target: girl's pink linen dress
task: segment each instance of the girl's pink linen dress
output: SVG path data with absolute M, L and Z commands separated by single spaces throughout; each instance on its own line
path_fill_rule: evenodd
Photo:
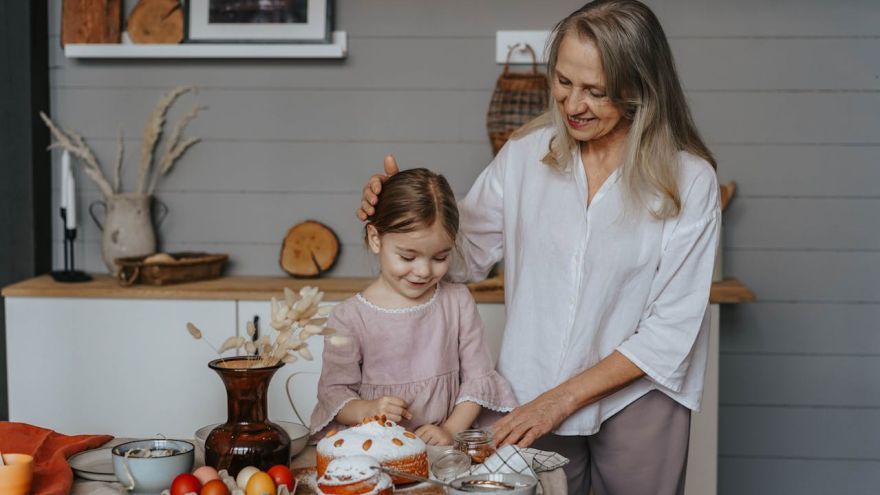
M 349 344 L 341 346 L 324 345 L 323 365 L 318 387 L 318 403 L 311 417 L 311 430 L 314 435 L 326 428 L 345 404 L 354 399 L 372 400 L 385 396 L 396 396 L 407 402 L 413 418 L 399 423 L 410 431 L 429 423 L 439 425 L 448 418 L 457 403 L 471 401 L 491 410 L 505 412 L 513 409 L 517 404 L 510 384 L 495 371 L 489 352 L 483 341 L 483 325 L 472 296 L 466 286 L 441 282 L 430 300 L 422 305 L 401 309 L 383 309 L 372 304 L 359 294 L 337 305 L 331 313 L 327 326 L 350 338 Z

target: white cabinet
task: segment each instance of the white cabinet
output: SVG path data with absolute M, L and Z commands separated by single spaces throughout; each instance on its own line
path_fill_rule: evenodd
M 151 437 L 161 434 L 170 437 L 191 438 L 195 429 L 216 419 L 218 410 L 225 414 L 226 404 L 221 380 L 206 365 L 216 355 L 208 346 L 194 340 L 185 329 L 185 322 L 193 321 L 201 328 L 206 339 L 217 345 L 235 332 L 235 301 L 198 301 L 144 300 L 37 297 L 38 298 L 6 298 L 6 325 L 9 409 L 9 419 L 54 429 L 65 434 L 108 433 L 116 436 Z
M 719 369 L 719 325 L 720 309 L 718 304 L 711 304 L 710 309 L 710 328 L 708 357 L 701 411 L 692 414 L 688 459 L 688 468 L 685 489 L 685 495 L 712 495 L 717 493 L 718 425 Z

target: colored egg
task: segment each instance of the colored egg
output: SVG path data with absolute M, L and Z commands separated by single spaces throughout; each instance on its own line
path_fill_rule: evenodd
M 241 489 L 245 490 L 248 482 L 253 475 L 259 471 L 259 469 L 253 466 L 248 466 L 241 469 L 236 477 L 236 483 Z
M 252 475 L 247 483 L 245 494 L 248 495 L 275 495 L 276 489 L 274 482 L 270 475 L 261 471 Z
M 202 466 L 193 471 L 192 473 L 201 483 L 203 485 L 212 480 L 220 479 L 218 472 L 216 469 L 210 466 Z

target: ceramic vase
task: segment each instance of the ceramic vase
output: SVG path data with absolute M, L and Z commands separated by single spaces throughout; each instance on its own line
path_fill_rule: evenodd
M 282 367 L 283 362 L 273 366 L 249 368 L 247 365 L 261 358 L 254 356 L 217 359 L 210 362 L 209 367 L 219 375 L 225 387 L 227 396 L 227 421 L 210 432 L 205 443 L 205 463 L 219 470 L 225 469 L 234 477 L 243 467 L 254 466 L 264 471 L 276 464 L 290 465 L 290 438 L 282 427 L 268 420 L 268 410 L 267 395 L 270 381 L 275 372 Z
M 151 207 L 154 202 L 157 209 L 156 225 L 160 224 L 168 212 L 167 206 L 147 194 L 139 193 L 120 193 L 106 199 L 107 201 L 94 201 L 89 207 L 89 213 L 102 232 L 102 257 L 111 274 L 117 274 L 118 268 L 115 264 L 115 258 L 150 255 L 156 252 L 156 238 Z M 98 209 L 103 209 L 103 221 L 99 220 Z

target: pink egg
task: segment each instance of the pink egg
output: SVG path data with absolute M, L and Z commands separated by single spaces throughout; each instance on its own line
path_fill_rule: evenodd
M 209 481 L 216 479 L 220 479 L 218 472 L 215 468 L 208 466 L 202 466 L 193 471 L 193 475 L 199 480 L 202 485 L 206 484 Z

